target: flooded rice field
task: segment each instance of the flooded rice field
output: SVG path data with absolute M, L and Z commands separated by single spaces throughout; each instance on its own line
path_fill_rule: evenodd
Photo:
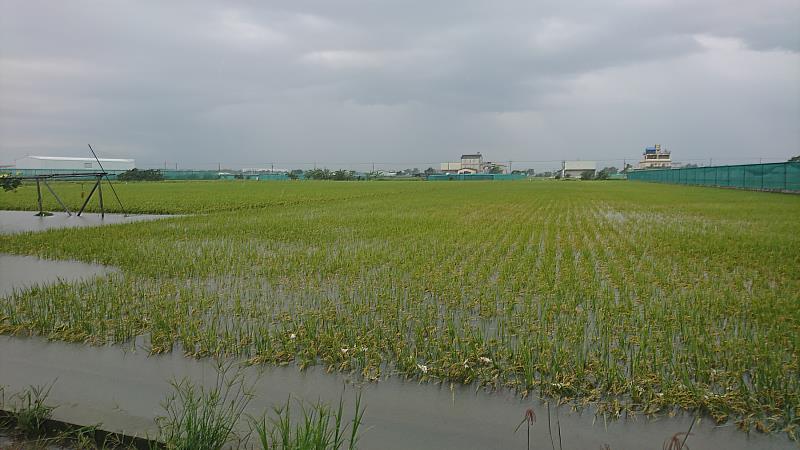
M 49 399 L 56 419 L 82 424 L 102 423 L 109 431 L 155 436 L 163 401 L 174 392 L 171 381 L 185 378 L 210 387 L 217 379 L 214 356 L 250 363 L 244 370 L 255 395 L 245 413 L 258 416 L 291 398 L 334 405 L 341 395 L 350 412 L 359 393 L 365 410 L 359 448 L 527 448 L 527 427 L 514 431 L 530 408 L 537 420 L 531 431 L 531 448 L 656 449 L 695 423 L 687 442 L 691 449 L 796 448 L 797 351 L 796 336 L 798 282 L 792 264 L 797 233 L 796 204 L 783 197 L 742 203 L 738 193 L 720 193 L 711 212 L 707 194 L 680 191 L 657 207 L 639 200 L 643 196 L 620 185 L 558 184 L 460 187 L 365 185 L 371 196 L 339 193 L 341 201 L 329 202 L 338 186 L 297 184 L 297 199 L 276 188 L 257 196 L 226 183 L 221 191 L 199 184 L 165 184 L 157 189 L 191 189 L 180 195 L 153 195 L 151 185 L 130 185 L 133 211 L 187 213 L 183 209 L 151 200 L 198 201 L 204 216 L 56 232 L 36 232 L 58 223 L 83 224 L 64 215 L 40 219 L 29 212 L 18 212 L 17 230 L 0 237 L 0 252 L 48 257 L 3 256 L 0 267 L 0 379 L 6 393 L 20 392 L 30 385 L 52 385 Z M 581 413 L 553 405 L 556 398 L 587 402 Z M 242 198 L 223 211 L 217 198 L 225 192 Z M 428 194 L 397 196 L 388 189 L 432 189 Z M 649 230 L 667 221 L 655 246 Z M 606 419 L 596 411 L 614 411 L 619 420 Z M 67 261 L 73 260 L 107 263 L 107 267 Z M 118 223 L 107 219 L 86 225 Z M 772 240 L 759 240 L 768 229 Z M 711 417 L 727 422 L 716 427 Z
M 531 432 L 534 448 L 549 444 L 551 437 L 557 442 L 560 423 L 563 448 L 599 448 L 606 444 L 612 449 L 658 449 L 671 435 L 688 430 L 692 419 L 687 415 L 649 419 L 642 417 L 607 421 L 590 410 L 573 411 L 567 406 L 547 408 L 544 402 L 532 398 L 524 399 L 509 391 L 486 392 L 473 386 L 421 383 L 389 377 L 377 382 L 362 382 L 347 374 L 325 372 L 320 366 L 300 371 L 296 365 L 273 367 L 246 367 L 246 379 L 253 384 L 255 396 L 248 406 L 246 413 L 256 417 L 290 397 L 308 402 L 321 401 L 332 404 L 342 396 L 349 408 L 359 391 L 366 409 L 360 444 L 362 448 L 403 449 L 521 449 L 526 447 L 525 429 L 513 432 L 528 408 L 533 409 L 538 420 Z M 0 382 L 8 393 L 19 392 L 31 385 L 53 385 L 48 402 L 57 407 L 53 413 L 55 419 L 74 424 L 102 424 L 102 429 L 137 436 L 157 436 L 156 417 L 163 413 L 162 402 L 171 392 L 170 382 L 185 379 L 210 387 L 217 378 L 217 367 L 213 360 L 186 358 L 179 347 L 164 355 L 149 355 L 145 347 L 134 343 L 123 346 L 93 346 L 50 341 L 37 337 L 0 336 Z M 68 261 L 51 261 L 25 256 L 1 255 L 0 260 L 0 296 L 48 282 L 81 280 L 114 272 L 114 268 Z M 783 435 L 744 434 L 731 425 L 718 427 L 708 417 L 694 427 L 689 441 L 693 449 L 775 449 L 794 448 L 793 444 Z M 553 432 L 548 432 L 548 414 Z

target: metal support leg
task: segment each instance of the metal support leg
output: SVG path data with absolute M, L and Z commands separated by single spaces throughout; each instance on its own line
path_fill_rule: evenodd
M 102 182 L 101 184 L 102 178 L 98 176 L 97 182 L 99 199 L 99 203 L 101 211 L 101 219 L 104 219 L 104 205 L 102 191 Z
M 64 204 L 54 191 L 49 185 L 46 180 L 43 180 L 43 181 L 45 185 L 53 196 L 54 196 L 57 201 L 61 206 L 67 213 L 71 217 L 71 213 L 67 206 Z
M 82 206 L 77 214 L 77 216 L 81 216 L 82 213 L 89 202 L 96 189 L 97 189 L 100 182 L 99 178 L 88 195 Z
M 44 215 L 43 213 L 42 198 L 40 184 L 40 182 L 38 178 L 36 179 L 37 191 L 38 204 L 39 210 L 39 214 L 38 214 L 40 217 Z

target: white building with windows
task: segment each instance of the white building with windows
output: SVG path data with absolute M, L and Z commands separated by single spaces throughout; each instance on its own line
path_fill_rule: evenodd
M 15 160 L 15 169 L 19 169 L 23 170 L 30 169 L 58 171 L 62 172 L 79 171 L 100 171 L 101 169 L 96 159 L 83 157 L 63 157 L 41 156 L 27 156 L 22 158 Z M 108 171 L 126 171 L 135 168 L 135 159 L 128 159 L 99 158 L 102 168 Z
M 473 154 L 462 154 L 460 162 L 451 162 L 441 163 L 440 170 L 445 173 L 472 174 L 486 172 L 487 170 L 487 163 L 485 163 L 483 157 L 480 152 Z
M 657 144 L 652 147 L 645 148 L 642 159 L 638 165 L 638 169 L 657 169 L 672 168 L 672 163 L 670 151 L 658 144 Z

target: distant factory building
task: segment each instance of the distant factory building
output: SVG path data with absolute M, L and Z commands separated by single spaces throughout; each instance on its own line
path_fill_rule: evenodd
M 662 149 L 661 144 L 657 144 L 652 147 L 645 148 L 642 159 L 638 165 L 638 169 L 656 169 L 671 168 L 672 164 L 670 151 L 665 148 Z
M 451 162 L 441 163 L 440 170 L 444 173 L 471 174 L 487 172 L 488 170 L 487 163 L 485 163 L 483 157 L 480 152 L 473 154 L 465 154 L 461 155 L 461 162 Z
M 597 170 L 595 161 L 563 161 L 562 163 L 561 178 L 582 178 L 583 173 L 586 171 L 592 171 L 594 175 Z
M 95 158 L 75 157 L 28 156 L 15 160 L 15 169 L 22 170 L 44 170 L 65 172 L 78 171 L 97 171 L 101 170 L 100 166 Z M 126 171 L 135 168 L 135 159 L 123 159 L 101 158 L 99 160 L 103 168 L 107 171 Z

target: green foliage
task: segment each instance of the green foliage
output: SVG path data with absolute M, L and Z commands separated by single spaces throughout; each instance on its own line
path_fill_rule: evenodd
M 234 430 L 252 396 L 245 384 L 243 374 L 230 365 L 219 365 L 217 375 L 216 384 L 209 388 L 186 379 L 172 382 L 174 391 L 162 404 L 166 414 L 157 418 L 160 432 L 160 439 L 168 450 L 190 450 L 197 449 L 220 450 L 231 440 L 236 438 Z
M 300 418 L 293 418 L 291 397 L 282 407 L 274 407 L 271 415 L 267 413 L 256 419 L 251 419 L 251 427 L 254 432 L 259 446 L 265 450 L 340 450 L 346 443 L 349 450 L 357 448 L 359 429 L 363 419 L 364 409 L 361 405 L 361 398 L 360 393 L 356 399 L 353 419 L 348 423 L 343 423 L 344 403 L 341 397 L 336 410 L 321 401 L 307 406 L 301 402 L 297 401 L 301 414 Z
M 305 176 L 307 179 L 322 180 L 351 181 L 355 179 L 355 172 L 347 170 L 341 170 L 331 171 L 327 169 L 313 169 L 305 172 Z
M 581 172 L 581 174 L 580 178 L 583 180 L 590 180 L 595 179 L 595 171 L 593 170 L 585 170 Z
M 596 174 L 595 179 L 598 180 L 605 180 L 609 179 L 610 175 L 614 175 L 620 172 L 619 171 L 616 167 L 610 166 L 612 167 L 605 167 Z
M 153 353 L 170 351 L 176 343 L 192 357 L 241 356 L 253 364 L 320 364 L 331 370 L 353 371 L 371 380 L 388 374 L 421 380 L 475 383 L 588 404 L 614 417 L 627 413 L 658 414 L 678 408 L 702 412 L 719 421 L 734 419 L 741 427 L 795 433 L 800 402 L 800 278 L 796 275 L 800 250 L 800 196 L 644 183 L 563 183 L 545 180 L 536 182 L 478 183 L 245 183 L 232 181 L 119 184 L 118 191 L 127 208 L 140 212 L 206 213 L 151 222 L 0 237 L 4 252 L 104 263 L 119 267 L 123 274 L 81 282 L 40 287 L 0 299 L 0 334 L 38 334 L 51 339 L 101 344 L 150 335 Z M 0 209 L 35 205 L 35 187 L 21 186 L 16 195 L 0 196 Z M 65 183 L 58 188 L 71 201 L 80 200 L 79 188 Z
M 162 174 L 160 170 L 154 169 L 140 170 L 135 168 L 118 175 L 117 178 L 120 181 L 161 181 L 164 179 Z
M 46 405 L 47 399 L 52 388 L 53 384 L 48 385 L 32 385 L 20 392 L 10 397 L 10 409 L 11 419 L 17 431 L 28 437 L 39 436 L 45 433 L 44 427 L 46 422 L 50 417 L 55 407 Z
M 790 157 L 788 161 L 791 162 L 800 162 L 800 155 Z
M 6 174 L 0 174 L 0 185 L 4 191 L 9 191 L 16 190 L 22 183 L 21 178 L 11 176 Z
M 338 181 L 350 181 L 355 179 L 355 172 L 348 170 L 336 170 L 332 175 L 330 179 Z

